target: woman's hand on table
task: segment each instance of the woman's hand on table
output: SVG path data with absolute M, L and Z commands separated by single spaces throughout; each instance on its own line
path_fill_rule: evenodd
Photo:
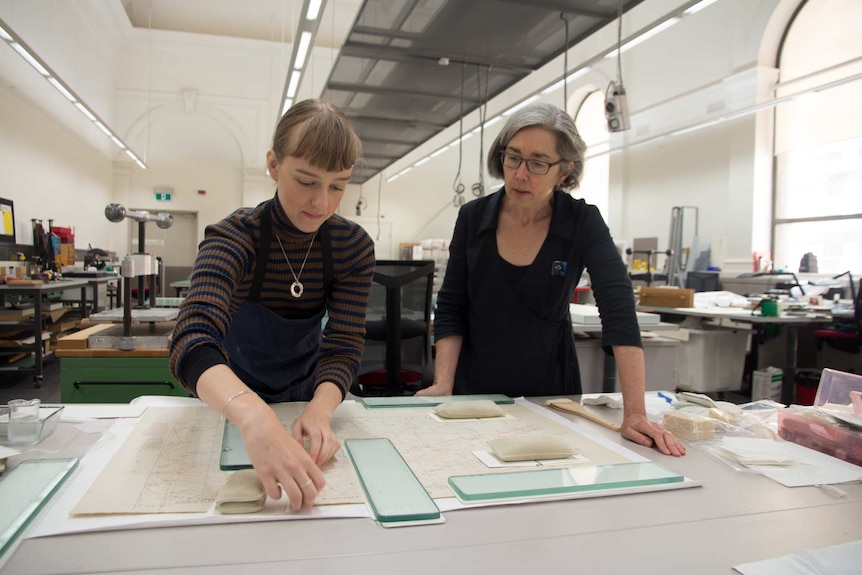
M 308 453 L 314 463 L 319 467 L 326 463 L 340 448 L 340 443 L 333 431 L 330 424 L 331 414 L 324 409 L 318 408 L 311 402 L 303 412 L 293 423 L 291 427 L 291 433 L 293 437 L 300 445 L 304 445 L 305 437 L 309 437 Z
M 280 499 L 282 488 L 289 499 L 291 512 L 310 508 L 325 485 L 325 479 L 317 464 L 305 450 L 302 443 L 289 433 L 272 410 L 266 405 L 266 412 L 259 411 L 247 418 L 248 423 L 238 423 L 248 456 L 260 479 L 268 496 L 274 499 Z
M 415 396 L 447 396 L 452 395 L 453 386 L 451 384 L 447 385 L 442 383 L 434 382 L 431 386 L 421 389 L 415 393 Z
M 649 447 L 656 447 L 661 453 L 678 457 L 685 455 L 686 451 L 684 446 L 679 439 L 661 425 L 650 421 L 645 414 L 639 414 L 625 415 L 621 430 L 623 437 L 641 445 Z

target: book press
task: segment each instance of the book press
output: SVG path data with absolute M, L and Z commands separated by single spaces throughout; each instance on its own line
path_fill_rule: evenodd
M 161 275 L 162 260 L 151 254 L 144 253 L 147 222 L 153 222 L 161 229 L 169 229 L 173 223 L 173 216 L 167 213 L 152 213 L 142 210 L 129 210 L 119 204 L 109 204 L 105 209 L 105 216 L 109 221 L 118 223 L 126 219 L 138 221 L 138 242 L 139 252 L 125 255 L 122 260 L 120 271 L 123 307 L 89 315 L 93 323 L 107 323 L 115 324 L 89 337 L 88 347 L 125 350 L 148 349 L 166 349 L 178 312 L 178 308 L 158 307 L 156 298 Z

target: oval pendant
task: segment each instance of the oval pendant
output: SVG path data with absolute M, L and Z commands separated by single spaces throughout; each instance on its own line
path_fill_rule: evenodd
M 303 295 L 304 287 L 299 281 L 295 281 L 291 284 L 290 289 L 291 295 L 295 298 L 299 298 Z

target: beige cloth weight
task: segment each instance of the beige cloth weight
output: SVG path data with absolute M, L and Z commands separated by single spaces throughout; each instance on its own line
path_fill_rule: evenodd
M 522 437 L 514 437 L 500 438 L 489 441 L 489 445 L 497 458 L 506 462 L 553 459 L 560 459 L 570 457 L 579 451 L 559 438 L 550 436 L 524 436 Z
M 470 419 L 500 417 L 505 416 L 505 412 L 492 400 L 484 399 L 482 400 L 461 400 L 449 401 L 442 403 L 435 408 L 435 412 L 439 417 L 449 419 Z
M 243 469 L 232 473 L 227 482 L 217 493 L 215 502 L 217 511 L 224 514 L 254 513 L 262 509 L 266 498 L 266 494 L 263 486 L 254 469 Z

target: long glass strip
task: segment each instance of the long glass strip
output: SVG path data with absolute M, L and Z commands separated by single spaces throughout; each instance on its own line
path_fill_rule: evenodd
M 382 397 L 372 397 L 362 398 L 361 401 L 366 408 L 426 407 L 433 407 L 449 401 L 490 400 L 498 404 L 513 404 L 514 400 L 506 395 L 500 394 L 477 394 L 475 395 L 433 396 L 404 396 Z
M 0 544 L 0 556 L 2 556 L 77 465 L 78 458 L 64 459 L 26 460 L 19 463 L 0 482 Z
M 465 502 L 474 502 L 494 500 L 535 498 L 594 491 L 599 491 L 680 482 L 684 480 L 684 476 L 660 464 L 652 462 L 634 462 L 630 463 L 591 466 L 584 466 L 450 477 L 448 483 L 459 499 Z
M 250 461 L 245 448 L 239 428 L 230 421 L 225 420 L 222 448 L 220 459 L 220 470 L 227 471 L 252 468 Z
M 421 521 L 440 519 L 440 511 L 430 496 L 390 440 L 385 438 L 373 438 L 371 439 L 347 439 L 344 443 L 347 452 L 353 464 L 376 518 L 382 522 Z

